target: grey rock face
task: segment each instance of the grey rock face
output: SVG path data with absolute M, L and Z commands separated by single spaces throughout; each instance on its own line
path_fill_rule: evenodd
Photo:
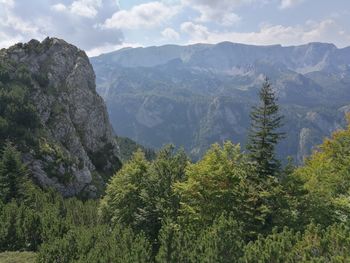
M 43 126 L 44 135 L 39 140 L 39 152 L 25 154 L 24 158 L 34 177 L 41 185 L 55 188 L 67 197 L 80 194 L 91 196 L 96 196 L 98 187 L 103 187 L 103 180 L 100 174 L 108 174 L 110 168 L 120 166 L 118 156 L 118 146 L 115 141 L 104 102 L 95 89 L 95 74 L 87 56 L 84 52 L 60 39 L 48 38 L 41 42 L 33 40 L 26 44 L 19 44 L 2 51 L 1 55 L 8 58 L 18 65 L 25 65 L 36 80 L 31 83 L 31 98 L 36 108 Z M 104 154 L 102 162 L 97 159 Z

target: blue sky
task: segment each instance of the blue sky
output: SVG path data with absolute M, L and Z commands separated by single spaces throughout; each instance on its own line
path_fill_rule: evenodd
M 96 55 L 128 46 L 145 46 L 169 44 L 216 43 L 223 41 L 227 41 L 250 44 L 267 45 L 273 44 L 296 45 L 311 42 L 326 42 L 333 43 L 340 47 L 350 46 L 350 0 L 157 0 L 149 1 L 141 0 L 0 0 L 0 47 L 7 47 L 18 42 L 25 42 L 33 38 L 41 40 L 47 36 L 55 36 L 66 40 L 87 51 L 89 55 Z

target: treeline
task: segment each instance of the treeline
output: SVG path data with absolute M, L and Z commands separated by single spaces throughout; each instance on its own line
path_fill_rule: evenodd
M 31 182 L 29 173 L 20 160 L 20 155 L 10 142 L 4 145 L 0 161 L 0 251 L 37 251 L 37 262 L 97 262 L 101 263 L 112 262 L 243 262 L 350 262 L 350 118 L 348 128 L 334 133 L 331 138 L 326 140 L 301 167 L 294 167 L 290 161 L 284 168 L 274 156 L 274 147 L 284 135 L 279 129 L 284 119 L 278 114 L 278 106 L 271 86 L 266 81 L 260 93 L 261 103 L 252 110 L 252 125 L 247 152 L 243 152 L 239 146 L 227 141 L 222 145 L 214 144 L 199 162 L 192 163 L 183 150 L 177 150 L 171 145 L 165 147 L 151 160 L 140 150 L 136 151 L 131 158 L 110 180 L 104 197 L 100 200 L 82 202 L 76 199 L 64 199 L 53 191 L 40 189 Z

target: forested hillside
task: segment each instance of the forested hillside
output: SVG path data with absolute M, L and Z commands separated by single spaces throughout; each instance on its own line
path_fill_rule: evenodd
M 283 132 L 284 119 L 273 85 L 266 78 L 258 94 L 259 102 L 251 109 L 246 132 L 249 138 L 247 151 L 242 151 L 241 146 L 230 141 L 220 142 L 212 145 L 197 162 L 193 162 L 186 152 L 172 145 L 165 146 L 155 154 L 127 139 L 118 137 L 116 145 L 120 144 L 120 151 L 124 153 L 123 165 L 109 148 L 100 149 L 91 160 L 101 177 L 105 175 L 94 160 L 109 161 L 114 172 L 100 198 L 90 199 L 85 195 L 65 199 L 55 186 L 50 187 L 35 180 L 34 171 L 27 161 L 26 154 L 35 154 L 44 135 L 56 133 L 38 114 L 39 104 L 34 104 L 31 95 L 36 89 L 38 80 L 33 80 L 31 73 L 24 74 L 27 78 L 21 79 L 22 74 L 10 62 L 6 67 L 2 66 L 0 92 L 0 132 L 1 136 L 0 171 L 0 246 L 0 259 L 10 255 L 42 263 L 52 263 L 167 262 L 209 263 L 220 262 L 265 263 L 278 262 L 350 262 L 350 256 L 350 171 L 350 115 L 347 128 L 335 132 L 319 146 L 302 166 L 297 167 L 285 156 L 281 160 L 276 153 L 277 146 L 288 135 Z M 43 43 L 32 42 L 29 46 L 14 46 L 21 51 L 36 57 L 33 52 L 40 52 Z M 71 107 L 68 116 L 74 116 L 81 109 Z M 26 48 L 38 46 L 39 50 L 27 53 Z M 89 134 L 82 127 L 80 140 Z M 59 149 L 68 149 L 56 139 Z M 53 170 L 52 177 L 59 177 L 60 173 Z M 46 40 L 55 47 L 55 40 Z M 80 95 L 67 91 L 72 97 Z M 96 118 L 104 124 L 105 118 Z M 136 148 L 140 149 L 130 154 Z M 48 74 L 49 79 L 54 77 Z
M 140 150 L 113 178 L 102 201 L 90 201 L 84 202 L 74 199 L 64 199 L 51 191 L 42 191 L 26 180 L 24 170 L 13 147 L 9 144 L 3 151 L 0 168 L 1 189 L 0 251 L 37 251 L 37 262 L 267 262 L 346 262 L 350 259 L 349 194 L 349 182 L 350 128 L 336 132 L 330 139 L 326 139 L 305 165 L 299 168 L 288 167 L 282 171 L 279 177 L 259 177 L 254 165 L 238 146 L 227 141 L 223 146 L 214 144 L 199 163 L 191 163 L 183 152 L 175 152 L 171 146 L 160 151 L 154 161 L 148 162 Z M 4 196 L 4 184 L 9 179 L 5 174 L 14 175 L 18 190 Z

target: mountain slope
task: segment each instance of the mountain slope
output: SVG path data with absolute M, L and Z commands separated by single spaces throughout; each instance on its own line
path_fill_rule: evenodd
M 320 143 L 322 138 L 344 124 L 344 113 L 349 109 L 350 99 L 350 48 L 339 49 L 332 44 L 314 43 L 300 46 L 284 47 L 279 45 L 269 46 L 254 46 L 224 42 L 214 45 L 200 44 L 188 46 L 176 46 L 172 45 L 157 47 L 125 49 L 96 57 L 90 59 L 97 75 L 97 91 L 105 99 L 112 123 L 117 133 L 123 136 L 128 136 L 147 147 L 158 148 L 168 142 L 182 145 L 195 158 L 201 156 L 211 143 L 228 139 L 245 144 L 249 119 L 249 112 L 252 105 L 257 102 L 257 93 L 265 75 L 269 77 L 277 91 L 282 110 L 286 118 L 284 129 L 288 131 L 288 137 L 279 147 L 279 155 L 292 155 L 300 162 L 310 153 L 312 146 Z
M 0 128 L 2 138 L 7 139 L 16 144 L 23 154 L 23 158 L 30 169 L 35 181 L 45 187 L 52 187 L 60 191 L 65 196 L 79 195 L 88 196 L 96 196 L 104 186 L 104 182 L 120 165 L 118 154 L 118 146 L 115 141 L 104 102 L 95 89 L 95 76 L 91 65 L 85 53 L 74 46 L 55 38 L 48 38 L 41 42 L 33 40 L 26 44 L 19 44 L 0 51 L 0 87 L 2 104 L 0 111 L 0 123 L 4 123 Z M 28 105 L 19 112 L 17 105 Z

